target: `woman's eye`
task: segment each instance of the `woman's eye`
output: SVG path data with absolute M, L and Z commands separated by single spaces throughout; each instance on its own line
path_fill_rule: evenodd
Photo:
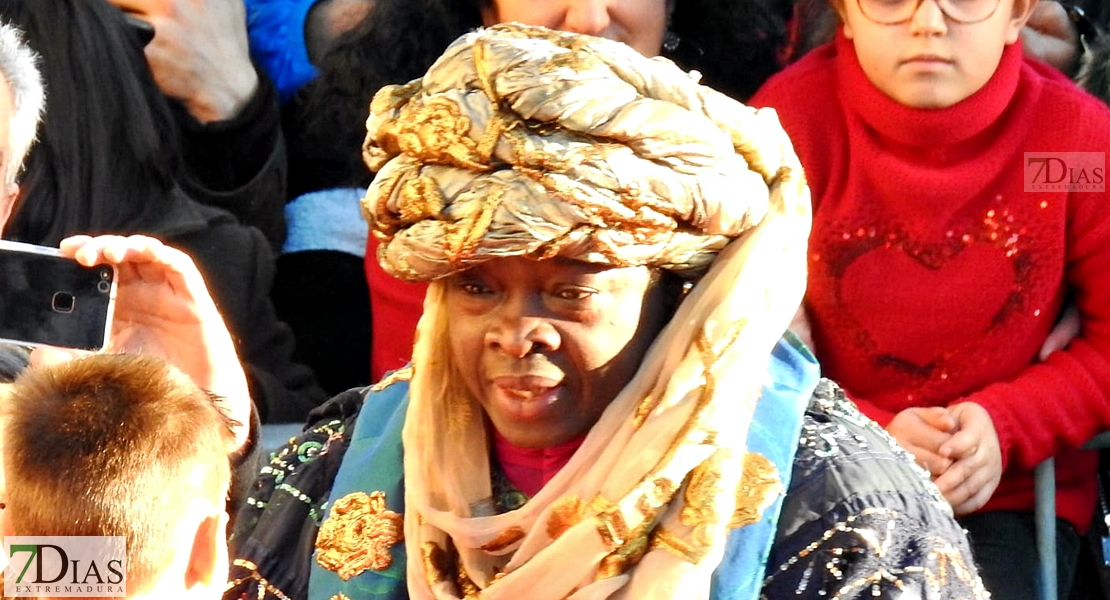
M 564 288 L 559 290 L 555 294 L 555 296 L 563 300 L 575 301 L 584 300 L 594 295 L 597 291 L 584 288 Z
M 463 281 L 458 284 L 458 289 L 469 295 L 481 295 L 489 292 L 489 288 L 480 283 L 471 281 Z

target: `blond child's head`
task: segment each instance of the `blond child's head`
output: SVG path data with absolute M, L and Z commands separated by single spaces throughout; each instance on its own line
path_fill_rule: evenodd
M 905 106 L 929 109 L 951 106 L 973 95 L 988 82 L 998 67 L 1005 47 L 1018 42 L 1020 32 L 1038 0 L 831 0 L 843 23 L 845 36 L 851 40 L 862 69 L 873 85 L 888 96 Z
M 195 593 L 202 597 L 217 597 L 226 579 L 227 558 L 225 501 L 231 472 L 227 452 L 233 438 L 230 421 L 209 396 L 176 368 L 157 358 L 122 354 L 92 356 L 56 365 L 27 369 L 7 391 L 3 413 L 3 465 L 7 481 L 3 525 L 6 534 L 33 536 L 124 536 L 127 542 L 127 595 L 190 597 L 190 592 L 215 588 L 217 594 Z

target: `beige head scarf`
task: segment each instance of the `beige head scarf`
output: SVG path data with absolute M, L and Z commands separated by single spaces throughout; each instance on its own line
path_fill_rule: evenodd
M 566 467 L 520 510 L 492 514 L 488 438 L 480 407 L 456 381 L 444 338 L 447 322 L 442 284 L 431 285 L 419 329 L 404 438 L 406 495 L 405 530 L 409 593 L 413 599 L 470 597 L 479 590 L 483 599 L 707 598 L 711 573 L 720 561 L 731 517 L 738 510 L 760 511 L 761 506 L 736 506 L 746 434 L 772 349 L 803 297 L 810 200 L 798 161 L 773 112 L 752 110 L 707 88 L 666 60 L 648 59 L 617 42 L 515 25 L 503 25 L 469 34 L 454 43 L 421 80 L 381 90 L 373 101 L 364 156 L 378 173 L 363 208 L 381 244 L 379 258 L 387 271 L 406 280 L 435 280 L 483 261 L 505 256 L 562 257 L 618 266 L 649 265 L 701 277 L 649 351 L 640 370 L 604 413 Z

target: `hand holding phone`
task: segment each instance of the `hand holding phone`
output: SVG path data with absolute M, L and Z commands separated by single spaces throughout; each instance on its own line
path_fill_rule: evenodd
M 62 254 L 87 267 L 110 266 L 116 269 L 117 290 L 114 313 L 107 350 L 159 356 L 178 367 L 199 386 L 219 396 L 230 416 L 243 426 L 236 428 L 236 450 L 247 441 L 251 416 L 251 401 L 245 373 L 238 358 L 233 341 L 206 287 L 202 276 L 188 255 L 147 236 L 75 236 L 62 241 L 60 249 Z

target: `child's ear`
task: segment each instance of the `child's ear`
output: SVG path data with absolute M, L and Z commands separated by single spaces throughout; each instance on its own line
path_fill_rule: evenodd
M 853 39 L 853 34 L 846 16 L 845 0 L 828 0 L 828 5 L 836 14 L 843 31 L 846 38 Z
M 228 564 L 226 534 L 227 518 L 226 514 L 206 516 L 199 524 L 194 536 L 184 583 L 186 590 L 204 589 L 222 586 L 228 575 Z
M 1011 14 L 1006 33 L 1006 42 L 1008 45 L 1017 42 L 1020 38 L 1021 30 L 1024 28 L 1039 0 L 1013 0 L 1013 4 L 1011 10 Z

